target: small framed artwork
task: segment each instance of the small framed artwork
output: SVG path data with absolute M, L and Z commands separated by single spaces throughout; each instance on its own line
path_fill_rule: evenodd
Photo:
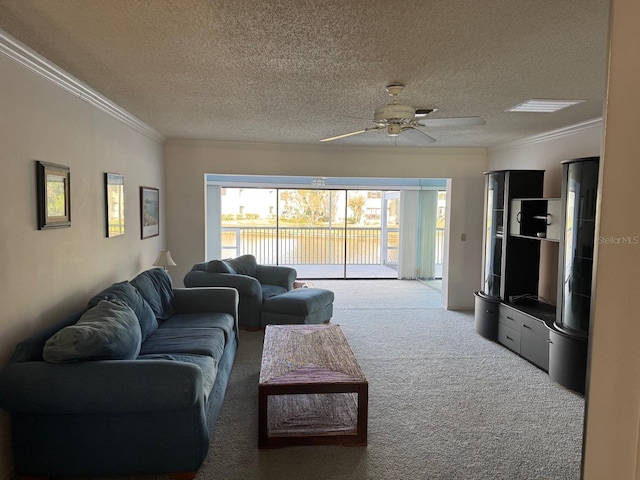
M 159 235 L 159 189 L 150 187 L 140 187 L 140 204 L 141 226 L 141 238 L 143 239 Z
M 38 205 L 38 230 L 46 229 L 67 227 L 71 227 L 70 200 L 70 168 L 66 166 L 58 165 L 46 162 L 36 161 L 36 169 Z
M 123 235 L 125 231 L 124 202 L 124 179 L 123 175 L 114 173 L 105 173 L 105 206 L 106 234 L 107 238 Z

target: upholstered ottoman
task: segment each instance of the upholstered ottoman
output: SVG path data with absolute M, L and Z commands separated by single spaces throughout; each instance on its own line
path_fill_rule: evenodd
M 329 290 L 317 288 L 298 288 L 270 298 L 264 301 L 262 307 L 261 322 L 263 327 L 269 324 L 317 324 L 329 321 L 332 316 L 333 308 L 334 293 Z

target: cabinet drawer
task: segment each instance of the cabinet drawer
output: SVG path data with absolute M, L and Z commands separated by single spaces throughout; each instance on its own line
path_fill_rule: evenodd
M 498 326 L 498 342 L 513 351 L 519 354 L 520 352 L 521 336 L 520 332 L 510 328 L 504 324 L 500 323 Z
M 521 330 L 522 322 L 525 315 L 511 308 L 501 304 L 499 310 L 499 323 L 504 325 L 518 332 L 522 331 Z
M 522 333 L 528 331 L 536 335 L 544 336 L 548 340 L 548 329 L 543 321 L 524 315 L 521 321 L 522 329 Z

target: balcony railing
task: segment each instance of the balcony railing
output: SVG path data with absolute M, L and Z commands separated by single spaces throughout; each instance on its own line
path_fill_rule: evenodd
M 222 227 L 222 245 L 224 257 L 233 257 L 245 254 L 253 254 L 259 263 L 266 264 L 301 265 L 383 265 L 397 265 L 399 249 L 399 229 L 386 229 L 387 237 L 385 242 L 380 227 L 363 227 L 340 229 L 325 227 Z M 444 244 L 444 229 L 440 228 L 436 230 L 436 264 L 442 264 Z

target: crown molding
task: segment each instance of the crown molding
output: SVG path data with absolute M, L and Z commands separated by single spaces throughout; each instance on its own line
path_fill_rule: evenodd
M 353 153 L 368 153 L 377 154 L 384 153 L 396 156 L 407 155 L 413 156 L 417 155 L 434 156 L 458 156 L 462 155 L 477 156 L 486 156 L 487 149 L 483 147 L 449 147 L 415 146 L 405 145 L 401 146 L 371 145 L 350 145 L 326 144 L 317 143 L 313 144 L 307 143 L 280 143 L 235 141 L 208 139 L 174 138 L 168 138 L 165 143 L 165 147 L 182 147 L 232 149 L 268 151 L 312 152 Z
M 167 139 L 160 133 L 96 91 L 6 33 L 0 29 L 0 53 L 8 57 L 26 68 L 50 81 L 59 87 L 146 136 L 161 144 Z
M 519 147 L 560 138 L 594 128 L 601 128 L 603 125 L 603 118 L 598 118 L 589 120 L 565 127 L 549 131 L 541 134 L 523 138 L 515 141 L 488 148 L 489 153 L 510 148 Z

